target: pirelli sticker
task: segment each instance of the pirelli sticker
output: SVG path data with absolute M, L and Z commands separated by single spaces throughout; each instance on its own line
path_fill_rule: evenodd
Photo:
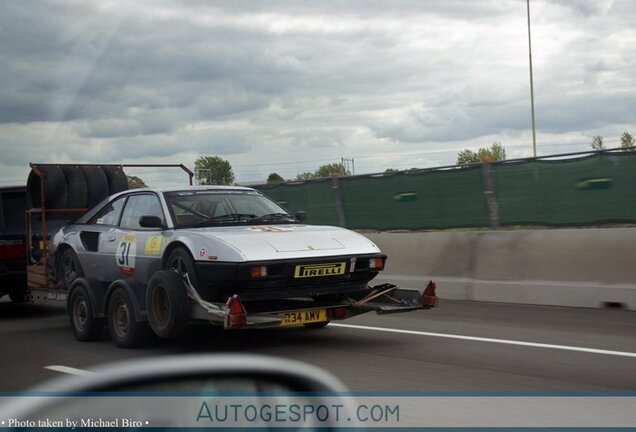
M 346 266 L 346 262 L 341 262 L 337 263 L 330 263 L 314 264 L 296 265 L 295 270 L 294 277 L 299 278 L 320 277 L 341 275 L 345 273 Z

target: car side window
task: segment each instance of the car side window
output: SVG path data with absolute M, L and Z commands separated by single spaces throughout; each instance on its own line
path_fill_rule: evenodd
M 139 224 L 139 220 L 141 216 L 155 216 L 160 218 L 164 223 L 164 216 L 158 197 L 153 194 L 141 194 L 130 196 L 123 212 L 123 213 L 120 225 L 121 228 L 137 230 L 143 229 Z
M 91 224 L 106 225 L 117 225 L 126 196 L 117 199 L 109 204 L 98 213 L 90 222 Z

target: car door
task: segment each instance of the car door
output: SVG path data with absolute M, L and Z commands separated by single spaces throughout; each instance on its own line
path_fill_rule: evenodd
M 81 247 L 76 250 L 81 263 L 87 276 L 93 277 L 101 281 L 108 282 L 112 281 L 112 263 L 111 259 L 114 254 L 116 237 L 116 231 L 127 196 L 124 195 L 109 203 L 92 218 L 86 225 L 82 226 L 79 234 L 81 242 Z
M 155 216 L 161 219 L 163 226 L 166 219 L 158 197 L 155 193 L 139 193 L 130 195 L 124 208 L 119 226 L 115 231 L 115 249 L 113 257 L 113 269 L 117 278 L 130 278 L 145 285 L 152 275 L 162 267 L 160 258 L 165 244 L 163 233 L 163 228 L 145 228 L 140 225 L 140 217 L 145 216 Z

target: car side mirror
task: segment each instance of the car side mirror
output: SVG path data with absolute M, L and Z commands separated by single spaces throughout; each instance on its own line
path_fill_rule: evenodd
M 145 228 L 163 228 L 163 221 L 159 217 L 151 215 L 144 215 L 140 217 L 139 222 L 140 227 Z
M 307 218 L 307 214 L 306 211 L 299 211 L 295 213 L 296 220 L 297 219 L 301 222 L 305 222 Z

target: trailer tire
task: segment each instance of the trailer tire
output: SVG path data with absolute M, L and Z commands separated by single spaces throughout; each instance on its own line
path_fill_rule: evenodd
M 39 166 L 38 169 L 44 174 L 45 184 L 45 196 L 41 197 L 41 178 L 33 171 L 30 172 L 27 180 L 27 208 L 39 208 L 43 206 L 49 208 L 66 208 L 68 201 L 68 190 L 64 173 L 61 167 L 57 166 Z
M 68 290 L 70 289 L 74 281 L 79 278 L 84 276 L 84 273 L 78 258 L 74 251 L 70 247 L 66 247 L 62 252 L 57 261 L 56 275 L 57 279 L 61 286 L 61 289 Z
M 82 166 L 81 168 L 85 176 L 88 191 L 87 204 L 87 208 L 92 208 L 110 195 L 109 190 L 108 180 L 103 170 L 97 166 Z
M 62 168 L 64 173 L 68 191 L 68 208 L 86 208 L 88 199 L 88 188 L 85 175 L 82 169 L 77 166 L 67 166 Z
M 151 328 L 158 337 L 166 339 L 175 338 L 183 334 L 187 325 L 189 317 L 189 300 L 183 279 L 176 272 L 168 270 L 162 270 L 155 273 L 150 280 L 146 294 L 146 303 L 148 320 Z
M 115 288 L 109 299 L 108 306 L 108 328 L 112 340 L 118 347 L 125 348 L 133 348 L 139 346 L 148 337 L 148 328 L 146 323 L 136 321 L 134 305 L 127 291 L 120 286 Z
M 91 300 L 90 294 L 84 281 L 78 280 L 73 283 L 69 300 L 69 319 L 72 331 L 78 341 L 95 341 L 100 339 L 104 329 L 104 320 L 100 318 L 96 317 Z
M 22 303 L 26 302 L 27 298 L 27 289 L 23 288 L 14 288 L 16 289 L 12 289 L 9 293 L 9 296 L 12 302 L 15 303 Z
M 109 195 L 128 190 L 128 184 L 126 175 L 121 167 L 107 166 L 102 166 L 101 168 L 105 174 L 107 179 L 109 191 Z

